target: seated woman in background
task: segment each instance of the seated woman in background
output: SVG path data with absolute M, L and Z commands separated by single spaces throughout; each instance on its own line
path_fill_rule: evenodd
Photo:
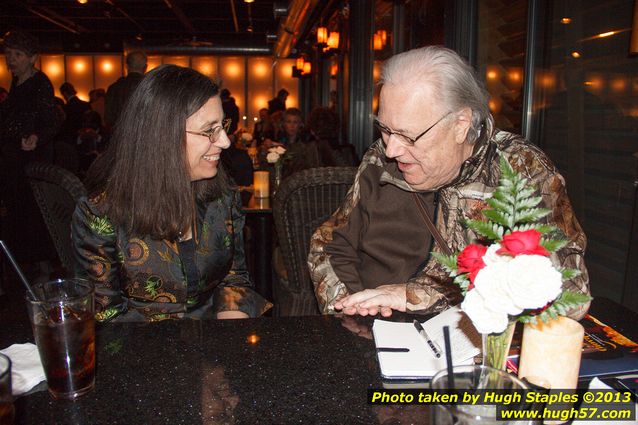
M 283 178 L 305 169 L 323 166 L 316 141 L 308 136 L 304 129 L 303 121 L 301 111 L 296 108 L 287 108 L 282 115 L 281 133 L 277 141 L 273 142 L 266 141 L 266 146 L 282 146 L 287 150 L 286 155 L 288 159 L 284 162 L 283 169 Z
M 131 97 L 121 116 L 106 152 L 97 159 L 89 171 L 86 182 L 88 197 L 79 201 L 72 222 L 72 235 L 77 266 L 76 275 L 93 281 L 96 286 L 96 319 L 101 320 L 148 321 L 187 317 L 194 318 L 242 318 L 260 316 L 272 305 L 254 291 L 245 264 L 242 230 L 244 224 L 239 195 L 230 186 L 219 162 L 221 151 L 230 145 L 223 124 L 223 115 L 218 86 L 203 75 L 189 68 L 165 64 L 147 74 Z

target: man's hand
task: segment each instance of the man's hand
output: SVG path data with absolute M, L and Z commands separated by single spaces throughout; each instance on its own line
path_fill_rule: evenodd
M 366 339 L 373 340 L 372 330 L 370 326 L 363 323 L 359 323 L 356 318 L 350 316 L 338 315 L 338 316 L 341 321 L 342 326 L 358 336 Z
M 370 315 L 375 315 L 380 312 L 382 316 L 387 317 L 391 316 L 392 310 L 396 310 L 404 312 L 406 309 L 406 284 L 392 284 L 388 285 L 382 285 L 375 289 L 367 289 L 345 297 L 335 302 L 334 306 L 336 310 L 341 310 L 345 314 L 351 315 L 358 314 L 363 316 Z
M 38 136 L 34 134 L 32 134 L 27 137 L 22 139 L 21 145 L 21 149 L 25 151 L 32 151 L 36 149 L 38 140 Z

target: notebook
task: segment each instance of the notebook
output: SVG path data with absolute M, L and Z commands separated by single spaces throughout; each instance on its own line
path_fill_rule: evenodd
M 426 342 L 419 334 L 412 323 L 402 323 L 376 319 L 372 327 L 376 347 L 401 347 L 408 348 L 409 352 L 377 352 L 381 375 L 385 379 L 429 379 L 437 372 L 446 367 L 443 331 L 443 326 L 449 326 L 452 351 L 453 365 L 473 364 L 473 357 L 480 353 L 481 337 L 476 331 L 468 317 L 457 307 L 453 307 L 427 321 L 422 324 L 429 337 L 441 348 L 443 356 L 436 358 L 433 352 Z

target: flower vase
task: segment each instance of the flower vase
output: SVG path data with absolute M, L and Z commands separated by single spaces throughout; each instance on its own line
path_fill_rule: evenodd
M 514 332 L 516 323 L 516 321 L 509 321 L 509 322 L 506 328 L 503 332 L 499 333 L 482 334 L 482 343 L 483 365 L 491 367 L 495 369 L 502 370 L 506 370 L 506 363 Z
M 282 178 L 282 165 L 279 160 L 274 166 L 274 172 L 275 170 L 274 178 L 274 182 L 273 195 L 277 191 L 281 182 Z

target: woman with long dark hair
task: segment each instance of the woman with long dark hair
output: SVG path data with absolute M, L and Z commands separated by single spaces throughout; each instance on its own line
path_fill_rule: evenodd
M 72 234 L 77 262 L 76 275 L 96 282 L 97 320 L 112 319 L 138 321 L 188 317 L 197 318 L 235 318 L 259 316 L 272 306 L 253 290 L 246 268 L 242 231 L 244 223 L 238 192 L 231 188 L 219 161 L 221 151 L 229 146 L 218 85 L 194 70 L 165 64 L 148 73 L 131 96 L 119 118 L 108 149 L 92 166 L 86 180 L 89 196 L 79 202 L 73 217 Z

